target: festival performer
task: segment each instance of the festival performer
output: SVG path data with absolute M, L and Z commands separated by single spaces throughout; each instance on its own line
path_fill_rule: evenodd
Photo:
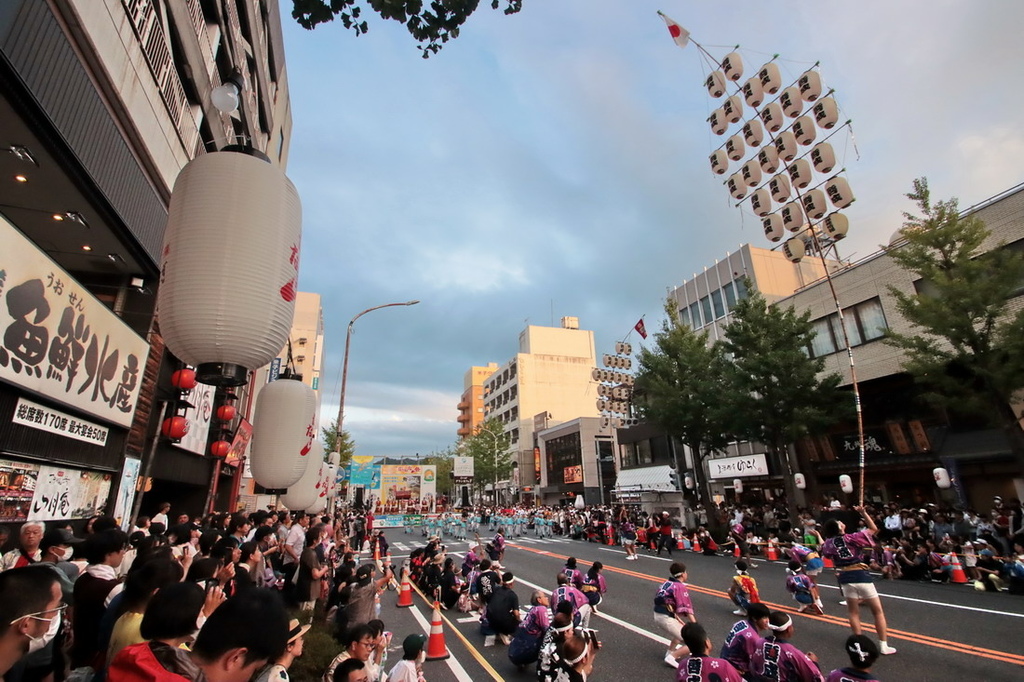
M 824 563 L 816 549 L 795 542 L 786 550 L 791 559 L 800 562 L 803 566 L 803 572 L 815 586 L 815 592 L 817 592 L 817 576 L 823 571 Z M 823 540 L 817 530 L 813 528 L 808 528 L 807 533 L 817 538 L 817 547 L 822 547 Z M 823 614 L 823 605 L 820 596 L 816 596 L 814 604 Z
M 845 648 L 851 662 L 851 666 L 832 670 L 825 682 L 879 682 L 875 676 L 871 674 L 870 669 L 879 656 L 879 651 L 874 642 L 864 635 L 852 635 L 846 640 Z
M 768 629 L 770 611 L 768 607 L 761 603 L 753 603 L 748 606 L 746 618 L 735 623 L 726 636 L 719 656 L 728 661 L 742 674 L 746 675 L 750 669 L 750 660 L 761 639 L 760 632 Z
M 873 547 L 878 529 L 873 519 L 863 506 L 853 508 L 860 513 L 866 526 L 865 530 L 847 534 L 845 524 L 837 519 L 829 519 L 825 524 L 825 542 L 822 549 L 823 556 L 830 558 L 835 564 L 842 593 L 848 607 L 848 618 L 853 635 L 861 635 L 860 607 L 862 603 L 868 606 L 872 613 L 879 642 L 879 652 L 883 655 L 895 654 L 897 650 L 887 644 L 887 623 L 880 599 L 868 570 L 868 565 L 862 561 L 861 550 Z
M 825 682 L 819 669 L 816 655 L 810 652 L 804 653 L 788 642 L 794 634 L 793 621 L 786 612 L 775 611 L 770 614 L 768 627 L 772 633 L 761 640 L 751 657 L 750 679 L 755 682 Z
M 800 605 L 798 611 L 802 613 L 808 613 L 820 616 L 823 612 L 819 605 L 821 600 L 817 586 L 808 576 L 803 573 L 803 568 L 800 561 L 792 560 L 788 563 L 786 583 L 786 588 Z
M 686 565 L 676 561 L 670 567 L 670 578 L 661 585 L 654 599 L 654 619 L 663 633 L 670 638 L 669 648 L 664 657 L 665 663 L 674 668 L 679 668 L 679 659 L 689 654 L 689 649 L 684 645 L 680 634 L 681 626 L 688 622 L 696 622 L 692 604 L 685 581 L 687 577 Z
M 759 603 L 760 600 L 756 582 L 747 572 L 748 568 L 747 562 L 741 559 L 735 562 L 735 566 L 737 575 L 733 577 L 728 592 L 730 598 L 738 608 L 732 613 L 742 616 L 746 615 L 748 607 L 751 603 Z
M 704 627 L 698 623 L 694 622 L 683 626 L 681 634 L 684 643 L 690 652 L 689 656 L 680 660 L 677 677 L 677 682 L 744 682 L 738 670 L 729 661 L 722 658 L 716 658 L 709 655 L 712 644 Z

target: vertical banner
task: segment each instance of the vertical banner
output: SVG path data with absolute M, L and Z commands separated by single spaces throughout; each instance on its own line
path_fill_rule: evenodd
M 215 393 L 215 387 L 204 384 L 198 384 L 184 396 L 186 401 L 196 408 L 186 414 L 189 424 L 189 430 L 180 441 L 171 445 L 205 457 L 212 417 Z
M 114 518 L 118 520 L 121 529 L 128 533 L 133 520 L 129 515 L 134 503 L 141 463 L 141 459 L 126 458 L 124 462 L 113 514 Z
M 371 456 L 360 455 L 351 457 L 351 469 L 350 474 L 351 486 L 373 488 L 373 479 L 375 458 Z
M 238 425 L 228 453 L 225 458 L 225 464 L 237 467 L 242 458 L 246 455 L 252 437 L 253 429 L 251 423 L 242 417 Z

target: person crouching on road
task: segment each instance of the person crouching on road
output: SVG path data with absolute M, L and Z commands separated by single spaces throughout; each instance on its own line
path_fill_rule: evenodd
M 737 575 L 733 577 L 728 593 L 734 604 L 738 607 L 733 613 L 744 617 L 750 604 L 760 602 L 756 581 L 747 573 L 748 566 L 747 562 L 741 559 L 735 565 Z
M 714 658 L 709 655 L 712 643 L 704 627 L 698 623 L 694 622 L 682 626 L 681 635 L 686 647 L 690 650 L 690 655 L 679 662 L 677 682 L 744 682 L 739 672 L 729 661 L 722 658 Z

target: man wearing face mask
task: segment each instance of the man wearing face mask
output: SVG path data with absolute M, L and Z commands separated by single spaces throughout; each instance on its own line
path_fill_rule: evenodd
M 49 631 L 59 628 L 63 607 L 61 603 L 62 596 L 59 583 L 53 571 L 45 567 L 29 566 L 6 571 L 0 574 L 0 677 L 6 677 L 11 668 L 29 652 L 37 650 L 43 646 L 45 637 Z

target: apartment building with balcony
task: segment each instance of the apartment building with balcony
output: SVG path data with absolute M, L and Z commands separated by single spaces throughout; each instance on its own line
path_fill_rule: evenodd
M 459 411 L 457 419 L 458 425 L 457 434 L 460 441 L 464 440 L 474 433 L 485 421 L 484 392 L 484 385 L 486 381 L 498 368 L 497 363 L 490 363 L 486 366 L 473 366 L 464 375 L 464 389 L 457 407 Z

